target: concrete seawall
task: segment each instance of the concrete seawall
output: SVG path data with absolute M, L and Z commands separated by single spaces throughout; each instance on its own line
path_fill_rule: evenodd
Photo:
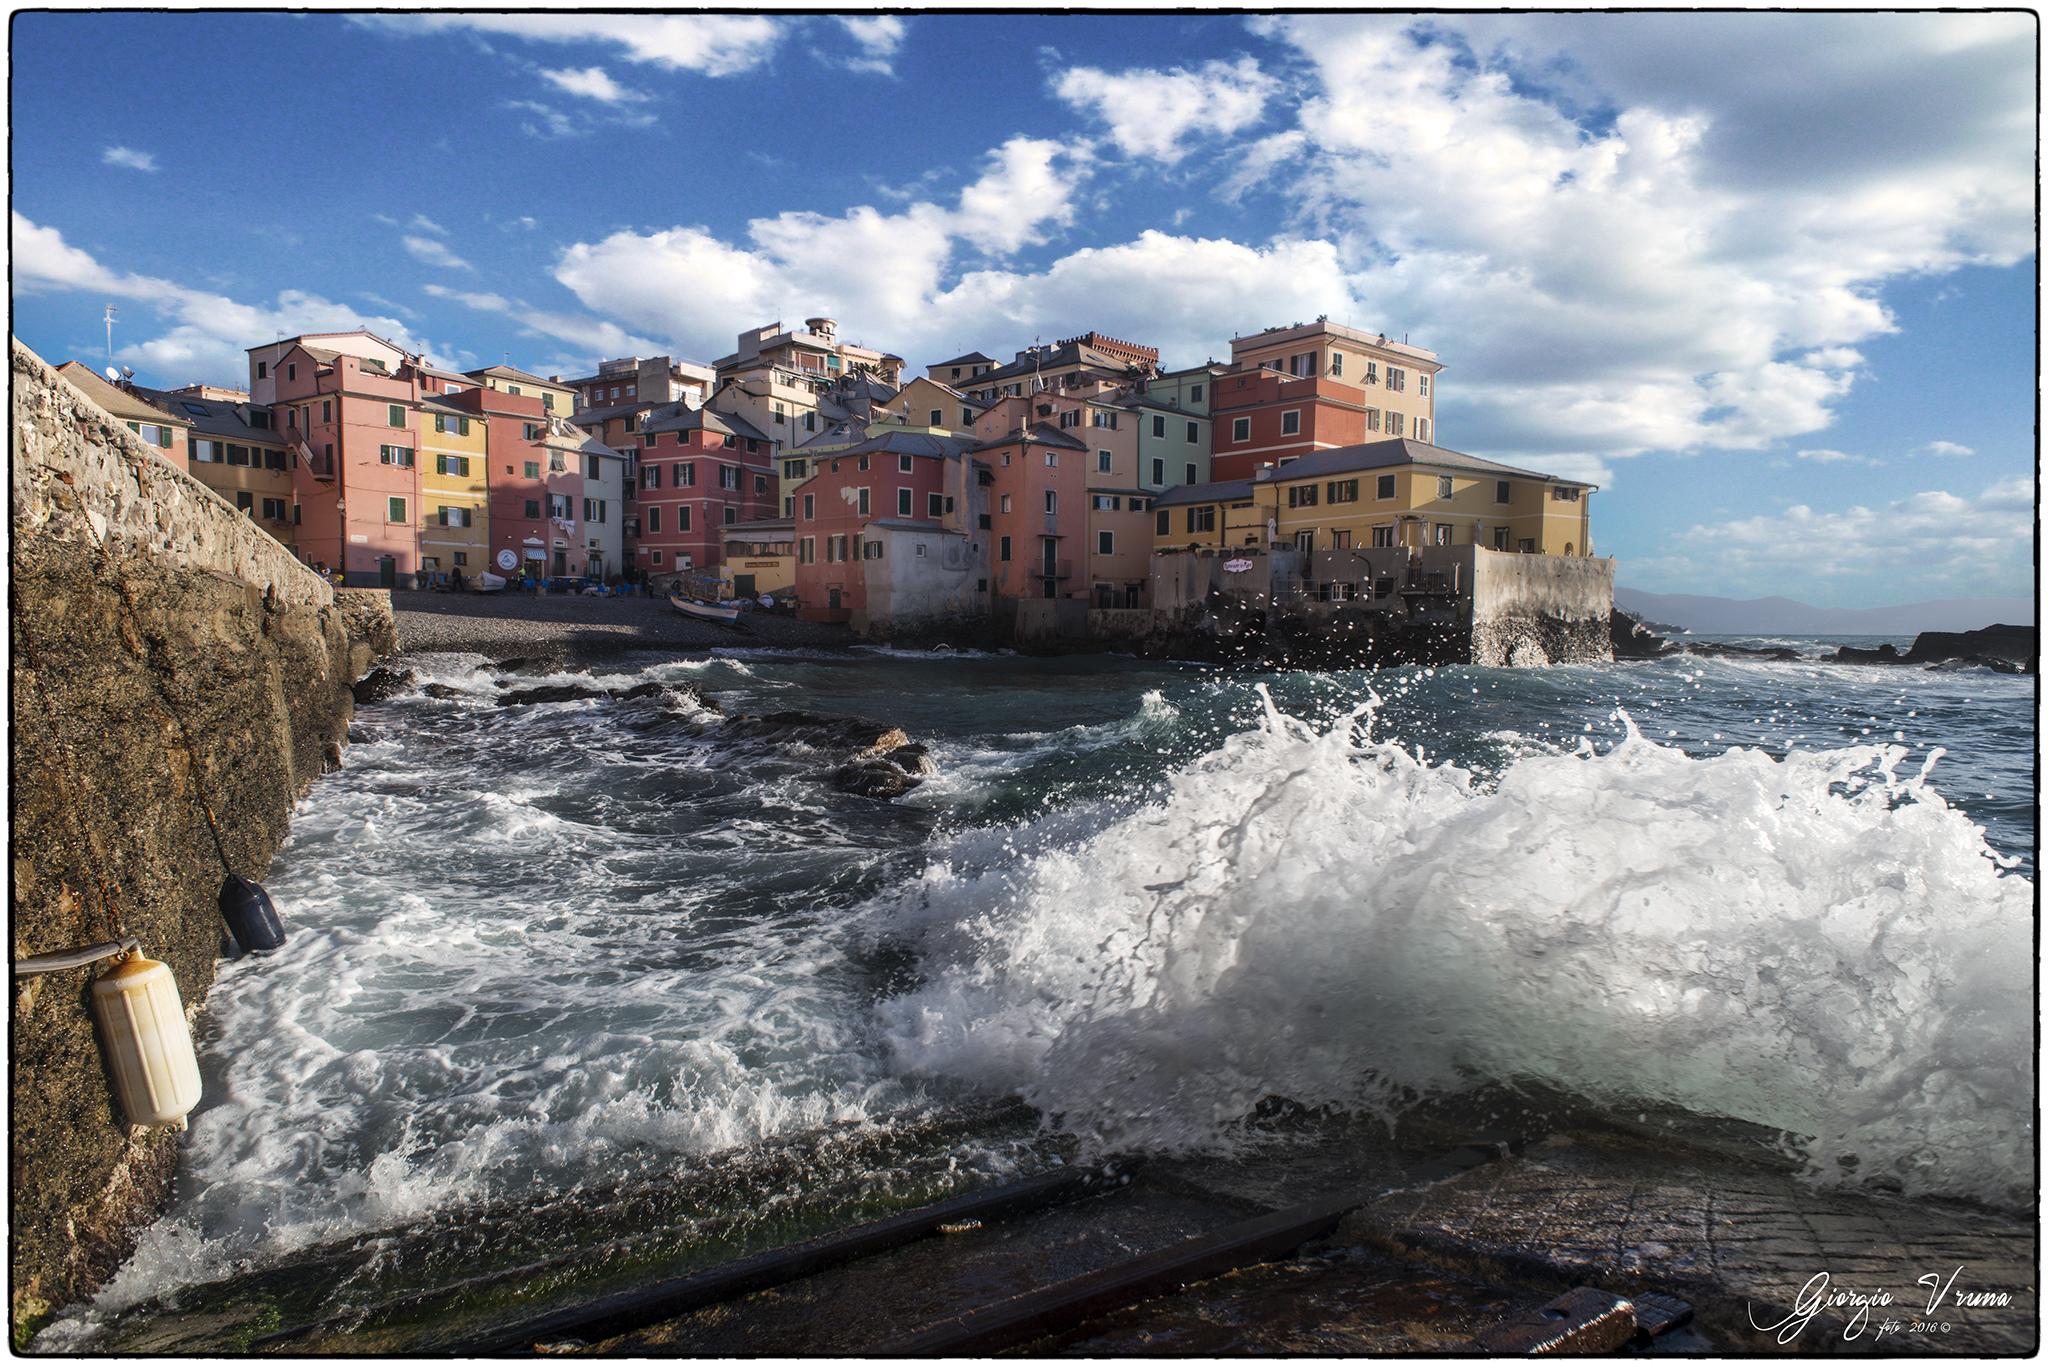
M 348 685 L 392 645 L 389 596 L 335 592 L 249 519 L 134 436 L 17 342 L 12 343 L 13 953 L 18 958 L 136 934 L 148 956 L 170 964 L 189 1015 L 210 989 L 223 930 L 215 899 L 226 870 L 261 879 L 288 832 L 293 802 L 339 760 L 354 702 Z M 52 1309 L 91 1293 L 132 1249 L 135 1229 L 162 1208 L 175 1160 L 176 1132 L 130 1127 L 114 1097 L 89 1012 L 90 983 L 104 965 L 18 980 L 12 1028 L 12 1319 L 16 1343 Z

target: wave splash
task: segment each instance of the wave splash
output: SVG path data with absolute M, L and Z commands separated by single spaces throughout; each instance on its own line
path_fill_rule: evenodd
M 1868 745 L 1777 758 L 1749 749 L 1696 759 L 1628 732 L 1611 750 L 1518 757 L 1487 790 L 1464 771 L 1370 738 L 1372 699 L 1326 733 L 1279 712 L 1267 694 L 1264 721 L 1166 779 L 1162 798 L 1135 811 L 1103 810 L 1085 835 L 1069 813 L 1018 828 L 956 835 L 881 914 L 921 952 L 924 985 L 880 1005 L 880 1026 L 900 1070 L 1012 1091 L 1101 1146 L 1187 1152 L 1228 1146 L 1232 1125 L 1269 1094 L 1309 1105 L 1391 1114 L 1407 1095 L 1460 1090 L 1481 1079 L 1534 1081 L 1613 1104 L 1657 1103 L 1765 1124 L 1799 1137 L 1818 1182 L 1891 1174 L 1905 1190 L 2024 1204 L 2032 1187 L 2031 882 L 2004 872 L 1978 829 L 1926 784 L 1937 749 L 1915 777 L 1896 775 L 1904 747 Z

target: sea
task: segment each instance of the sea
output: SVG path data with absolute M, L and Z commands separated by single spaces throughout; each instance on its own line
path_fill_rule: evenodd
M 223 963 L 202 1017 L 203 1101 L 190 1118 L 172 1205 L 105 1290 L 43 1331 L 36 1350 L 94 1351 L 135 1315 L 214 1283 L 346 1263 L 306 1306 L 417 1289 L 465 1267 L 452 1232 L 481 1212 L 536 1242 L 518 1257 L 602 1260 L 637 1219 L 631 1193 L 722 1172 L 689 1212 L 708 1229 L 817 1190 L 943 1192 L 1091 1154 L 1228 1154 L 1264 1102 L 1390 1118 L 1418 1099 L 1486 1084 L 1742 1121 L 1774 1133 L 1814 1180 L 2026 1210 L 2033 1204 L 2037 681 L 1982 669 L 1831 665 L 1822 654 L 1902 638 L 1709 638 L 1801 652 L 1789 663 L 1687 655 L 1604 665 L 1270 673 L 1102 655 L 1049 659 L 945 649 L 633 654 L 519 683 L 692 684 L 729 715 L 796 711 L 890 723 L 929 747 L 937 772 L 893 802 L 844 794 L 820 778 L 840 760 L 797 741 L 734 740 L 689 696 L 495 706 L 500 671 L 473 654 L 417 657 L 421 690 L 359 710 L 345 769 L 315 785 L 266 879 L 290 935 L 283 949 Z M 801 1169 L 765 1176 L 801 1142 Z M 434 1256 L 400 1256 L 434 1230 Z

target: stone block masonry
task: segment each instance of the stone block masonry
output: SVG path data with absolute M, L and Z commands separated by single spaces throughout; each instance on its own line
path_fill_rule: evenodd
M 393 644 L 388 597 L 336 593 L 256 524 L 134 436 L 15 340 L 12 344 L 11 550 L 13 955 L 18 958 L 136 934 L 148 956 L 169 963 L 190 1015 L 211 988 L 223 930 L 215 898 L 227 870 L 261 879 L 287 834 L 293 804 L 322 773 L 339 765 L 353 704 L 349 685 Z M 175 1162 L 177 1133 L 129 1126 L 114 1096 L 88 1009 L 94 966 L 18 981 L 12 1023 L 12 1330 L 17 1344 L 55 1309 L 90 1294 L 133 1248 L 135 1230 L 162 1210 Z

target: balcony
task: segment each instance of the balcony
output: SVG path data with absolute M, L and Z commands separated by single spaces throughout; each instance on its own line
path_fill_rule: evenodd
M 1064 580 L 1072 577 L 1072 561 L 1068 559 L 1053 560 L 1049 559 L 1042 562 L 1035 573 L 1034 577 Z

